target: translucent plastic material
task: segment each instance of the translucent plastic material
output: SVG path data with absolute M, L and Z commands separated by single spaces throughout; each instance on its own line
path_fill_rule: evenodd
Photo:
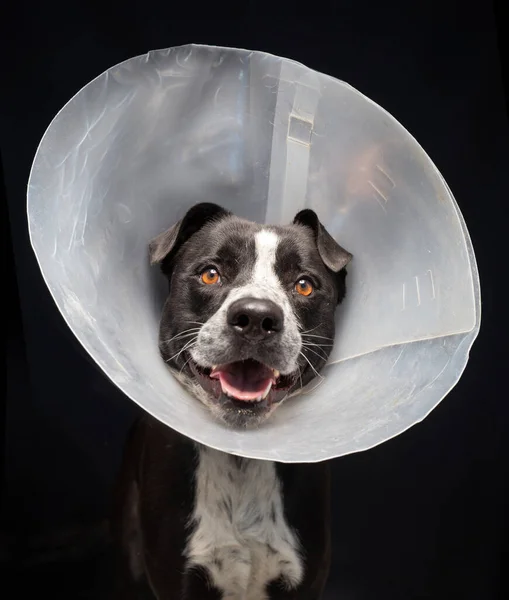
M 461 214 L 443 178 L 415 139 L 388 113 L 348 85 L 292 61 L 257 52 L 194 45 L 149 53 L 115 66 L 84 87 L 56 116 L 40 142 L 29 182 L 28 211 L 32 243 L 47 284 L 68 325 L 101 368 L 132 400 L 173 428 L 205 444 L 240 455 L 291 462 L 321 460 L 372 447 L 396 435 L 424 418 L 457 382 L 467 362 L 469 349 L 478 332 L 480 315 L 479 284 L 472 247 Z M 288 223 L 302 207 L 314 208 L 332 235 L 355 256 L 349 268 L 347 299 L 338 314 L 338 337 L 330 364 L 305 396 L 286 402 L 267 425 L 255 431 L 239 432 L 226 429 L 174 381 L 157 354 L 158 323 L 166 286 L 158 270 L 149 268 L 147 246 L 150 239 L 178 220 L 191 205 L 203 200 L 220 203 L 238 215 L 261 222 Z

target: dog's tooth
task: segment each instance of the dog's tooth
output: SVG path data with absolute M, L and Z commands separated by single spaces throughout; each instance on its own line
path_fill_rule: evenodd
M 272 382 L 270 382 L 270 383 L 265 390 L 260 399 L 265 399 L 268 395 L 272 387 Z
M 280 376 L 280 372 L 276 369 L 272 369 L 273 371 L 274 376 L 277 378 Z

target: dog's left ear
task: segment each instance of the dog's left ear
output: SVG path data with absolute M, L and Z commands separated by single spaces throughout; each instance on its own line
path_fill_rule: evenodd
M 200 203 L 191 208 L 180 221 L 152 240 L 149 245 L 150 263 L 155 264 L 160 263 L 164 273 L 169 273 L 169 266 L 180 247 L 195 233 L 199 230 L 207 223 L 214 220 L 231 214 L 223 208 L 213 203 Z
M 310 209 L 304 209 L 295 216 L 293 223 L 309 227 L 314 233 L 316 243 L 320 256 L 327 268 L 335 273 L 339 273 L 353 258 L 352 254 L 339 245 L 323 226 L 314 211 Z

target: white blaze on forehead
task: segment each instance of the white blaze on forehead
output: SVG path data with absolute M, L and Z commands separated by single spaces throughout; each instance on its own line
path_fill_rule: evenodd
M 274 232 L 269 230 L 261 230 L 255 236 L 256 259 L 251 280 L 251 284 L 258 284 L 264 287 L 271 287 L 275 290 L 281 290 L 281 285 L 275 270 L 276 254 L 277 249 L 280 240 L 278 235 Z

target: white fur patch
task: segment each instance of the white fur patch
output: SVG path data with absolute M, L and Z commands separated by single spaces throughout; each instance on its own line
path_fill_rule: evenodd
M 186 550 L 187 567 L 200 566 L 206 568 L 214 585 L 223 592 L 223 600 L 267 600 L 265 588 L 270 581 L 283 577 L 289 589 L 295 588 L 303 579 L 303 566 L 296 537 L 285 521 L 281 490 L 274 463 L 247 459 L 237 460 L 233 456 L 208 448 L 200 447 L 199 462 L 196 472 L 196 491 L 193 517 L 194 531 L 190 536 Z
M 269 230 L 261 230 L 255 236 L 256 260 L 250 284 L 256 287 L 271 288 L 275 294 L 284 293 L 275 271 L 276 254 L 279 241 L 278 235 L 274 232 Z

